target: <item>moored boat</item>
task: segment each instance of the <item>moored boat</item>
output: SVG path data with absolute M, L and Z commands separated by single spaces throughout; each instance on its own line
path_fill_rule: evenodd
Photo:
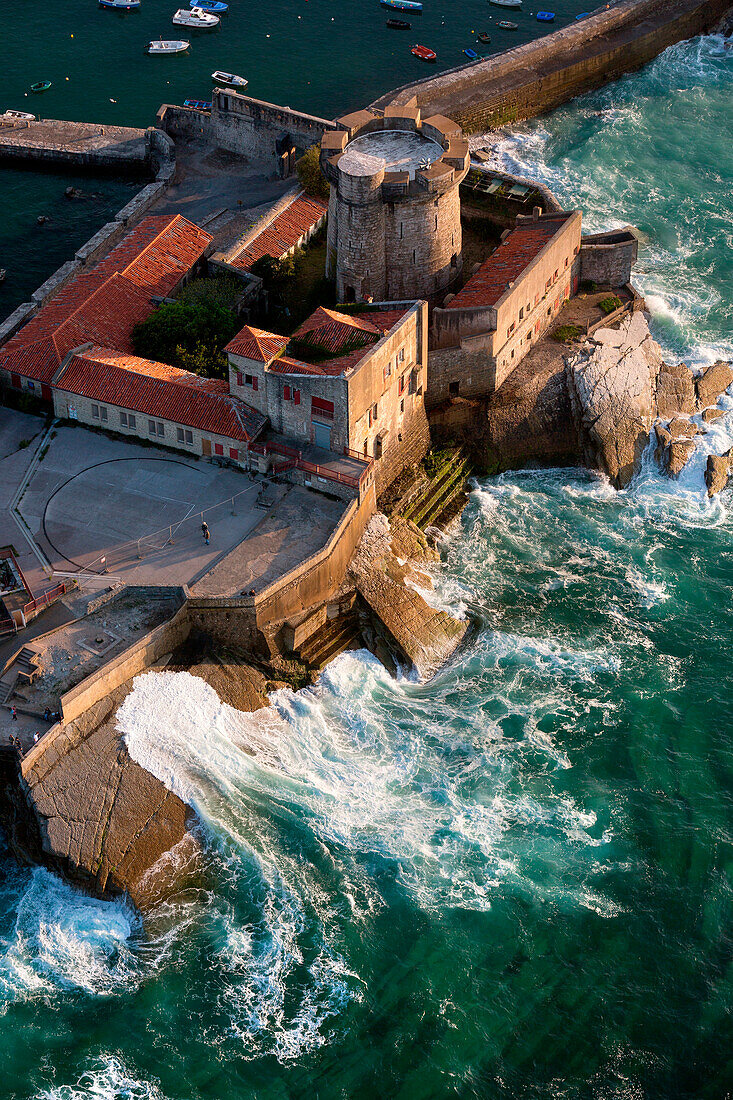
M 478 41 L 482 43 L 487 44 L 491 42 L 491 35 L 485 32 L 480 32 L 477 36 Z
M 405 30 L 411 28 L 411 24 L 407 21 L 394 18 L 391 18 L 386 21 L 386 25 L 388 28 Z
M 218 84 L 230 85 L 231 87 L 242 88 L 246 87 L 248 83 L 247 79 L 236 74 L 229 73 L 217 70 L 211 74 L 212 79 Z
M 7 120 L 24 121 L 35 121 L 37 117 L 33 114 L 28 112 L 19 111 L 12 109 L 7 109 L 1 117 Z
M 189 0 L 189 7 L 202 9 L 207 12 L 218 15 L 224 15 L 228 10 L 228 4 L 223 2 L 223 0 Z
M 187 40 L 154 40 L 149 42 L 146 48 L 147 52 L 151 54 L 175 54 L 184 52 L 189 48 L 190 44 Z
M 513 31 L 518 29 L 518 24 L 508 21 L 501 21 L 497 24 L 499 28 L 505 30 Z
M 194 7 L 189 10 L 185 9 L 178 9 L 172 19 L 172 24 L 183 26 L 194 29 L 212 29 L 220 23 L 219 17 L 198 7 Z
M 536 15 L 537 21 L 550 23 L 555 21 L 555 13 L 547 11 L 539 11 Z
M 489 0 L 489 3 L 500 7 L 518 9 L 522 7 L 522 0 Z
M 417 0 L 380 0 L 381 6 L 389 10 L 400 11 L 406 11 L 415 13 L 422 12 L 422 3 Z
M 127 11 L 138 9 L 141 5 L 141 0 L 98 0 L 99 6 L 105 8 L 116 10 Z
M 44 92 L 49 89 L 52 85 L 51 81 L 46 80 L 42 80 L 35 83 L 30 86 L 30 91 L 36 93 L 40 93 Z
M 465 56 L 472 60 L 477 60 L 479 57 L 478 53 L 472 48 L 464 48 L 463 52 Z
M 210 111 L 212 107 L 212 102 L 195 99 L 184 99 L 183 106 L 192 109 L 203 111 Z
M 437 60 L 437 55 L 435 51 L 423 45 L 417 44 L 411 48 L 411 53 L 422 61 L 433 62 Z

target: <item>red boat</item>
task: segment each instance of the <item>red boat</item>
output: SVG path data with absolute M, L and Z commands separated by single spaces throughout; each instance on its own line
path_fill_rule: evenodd
M 434 62 L 437 58 L 436 52 L 426 46 L 420 45 L 414 45 L 411 50 L 412 54 L 422 60 L 428 62 Z

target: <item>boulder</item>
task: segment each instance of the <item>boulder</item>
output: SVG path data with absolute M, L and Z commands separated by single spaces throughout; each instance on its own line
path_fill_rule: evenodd
M 673 366 L 663 362 L 658 375 L 656 398 L 658 415 L 663 418 L 670 418 L 677 414 L 691 415 L 696 409 L 696 394 L 694 377 L 688 366 L 683 363 Z
M 715 421 L 725 415 L 725 410 L 715 407 L 705 408 L 702 414 L 702 418 L 705 423 L 710 423 Z
M 687 438 L 691 438 L 700 433 L 699 427 L 688 418 L 684 417 L 675 417 L 669 424 L 668 431 L 672 439 Z
M 669 444 L 666 454 L 666 469 L 669 476 L 676 478 L 682 471 L 696 449 L 694 441 L 686 439 L 676 439 Z
M 733 382 L 733 364 L 720 360 L 705 369 L 695 382 L 699 405 L 704 408 L 716 404 L 720 396 Z
M 711 498 L 726 487 L 731 473 L 731 451 L 723 455 L 708 455 L 705 475 L 705 481 L 708 493 Z
M 600 329 L 587 341 L 580 352 L 566 360 L 568 383 L 575 421 L 579 428 L 584 459 L 588 465 L 603 470 L 618 488 L 627 486 L 638 466 L 656 416 L 657 380 L 663 364 L 659 347 L 651 337 L 646 319 L 641 312 L 623 317 L 618 329 Z

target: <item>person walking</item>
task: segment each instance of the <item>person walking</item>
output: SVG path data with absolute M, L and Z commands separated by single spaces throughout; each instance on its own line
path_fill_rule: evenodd
M 209 545 L 210 539 L 210 531 L 206 521 L 203 521 L 201 525 L 202 534 L 206 545 Z
M 12 720 L 17 721 L 17 711 L 15 706 L 12 706 L 11 711 Z

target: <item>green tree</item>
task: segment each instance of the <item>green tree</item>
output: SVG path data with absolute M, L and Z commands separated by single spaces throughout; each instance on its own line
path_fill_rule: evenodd
M 222 349 L 236 333 L 240 326 L 234 310 L 208 301 L 177 301 L 164 304 L 133 330 L 132 341 L 136 355 L 192 370 L 192 363 L 197 364 L 199 373 L 209 373 L 216 366 L 215 374 L 220 374 L 222 363 Z M 204 370 L 205 364 L 210 364 L 210 370 Z
M 330 185 L 321 171 L 320 162 L 320 145 L 312 145 L 296 163 L 296 170 L 301 187 L 309 194 L 327 200 L 329 195 Z

